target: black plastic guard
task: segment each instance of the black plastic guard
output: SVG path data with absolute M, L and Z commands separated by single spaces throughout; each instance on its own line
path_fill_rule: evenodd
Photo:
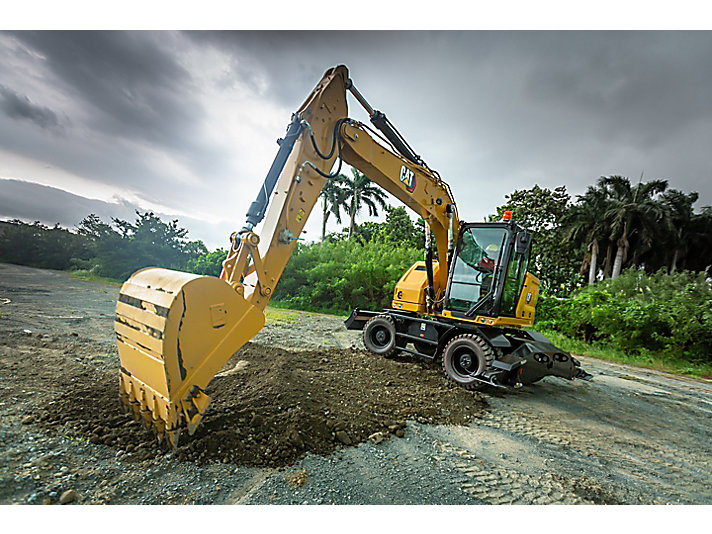
M 571 380 L 579 374 L 579 363 L 570 354 L 558 348 L 542 335 L 538 333 L 529 331 L 528 334 L 537 334 L 532 339 L 521 344 L 512 354 L 527 363 L 518 369 L 516 381 L 522 384 L 529 384 L 537 381 L 546 376 L 556 376 Z
M 362 330 L 368 320 L 382 312 L 366 311 L 362 311 L 357 308 L 353 310 L 351 314 L 344 322 L 345 327 L 350 330 Z

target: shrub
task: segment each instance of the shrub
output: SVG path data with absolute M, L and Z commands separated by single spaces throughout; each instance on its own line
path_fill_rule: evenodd
M 331 313 L 347 313 L 356 307 L 374 309 L 389 308 L 396 282 L 411 265 L 422 257 L 422 251 L 404 246 L 396 246 L 383 240 L 374 240 L 362 244 L 355 241 L 322 242 L 309 245 L 298 244 L 274 292 L 273 299 L 279 304 L 294 308 Z
M 611 279 L 580 289 L 564 300 L 545 296 L 540 301 L 537 324 L 557 330 L 571 337 L 588 341 L 601 341 L 627 352 L 651 351 L 678 354 L 695 361 L 712 361 L 712 288 L 703 273 L 682 272 L 669 275 L 663 271 L 648 275 L 641 271 L 628 270 L 615 280 Z

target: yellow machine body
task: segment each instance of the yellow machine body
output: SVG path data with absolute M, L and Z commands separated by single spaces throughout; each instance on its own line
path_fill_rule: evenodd
M 515 316 L 495 316 L 477 315 L 471 318 L 453 315 L 450 310 L 434 311 L 432 315 L 439 316 L 466 322 L 489 326 L 533 326 L 535 319 L 535 312 L 539 294 L 540 282 L 538 278 L 530 273 L 526 273 L 524 284 L 518 300 Z M 426 300 L 427 280 L 426 266 L 424 260 L 415 263 L 405 272 L 396 285 L 392 305 L 393 309 L 423 313 L 428 313 Z M 438 285 L 439 263 L 433 261 L 434 281 L 434 293 L 439 296 L 441 292 Z
M 426 297 L 427 279 L 426 265 L 425 261 L 419 261 L 412 265 L 405 273 L 396 284 L 392 306 L 395 309 L 427 313 Z M 434 293 L 439 295 L 438 279 L 439 281 L 439 266 L 438 262 L 433 262 Z

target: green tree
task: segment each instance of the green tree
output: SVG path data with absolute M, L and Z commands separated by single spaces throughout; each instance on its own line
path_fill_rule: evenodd
M 598 273 L 598 257 L 601 244 L 607 241 L 607 229 L 603 215 L 605 214 L 608 208 L 608 199 L 606 190 L 600 187 L 589 186 L 585 194 L 577 196 L 577 203 L 569 209 L 563 217 L 561 222 L 565 230 L 565 242 L 570 244 L 577 245 L 584 251 L 584 259 L 579 273 L 583 275 L 588 264 L 588 284 L 594 284 Z
M 606 190 L 609 200 L 608 208 L 604 215 L 609 231 L 609 237 L 616 242 L 617 250 L 611 275 L 614 278 L 618 277 L 632 249 L 632 265 L 638 267 L 640 256 L 651 247 L 657 233 L 665 227 L 667 213 L 663 204 L 656 199 L 657 194 L 664 192 L 667 187 L 667 180 L 655 180 L 648 182 L 640 182 L 633 187 L 628 178 L 615 175 L 607 177 L 601 177 L 598 182 L 598 186 Z M 631 239 L 635 239 L 635 247 L 631 248 Z
M 327 180 L 320 194 L 322 201 L 322 232 L 321 239 L 324 240 L 326 236 L 326 228 L 328 219 L 332 214 L 335 216 L 337 223 L 341 224 L 341 212 L 342 208 L 348 213 L 346 200 L 347 194 L 348 178 L 340 174 Z
M 78 262 L 84 261 L 91 257 L 91 253 L 88 241 L 85 237 L 61 227 L 57 224 L 51 228 L 37 221 L 31 224 L 16 219 L 1 223 L 0 230 L 0 261 L 43 268 L 60 269 L 67 269 Z
M 549 293 L 558 295 L 566 294 L 579 285 L 580 276 L 577 267 L 577 254 L 569 247 L 563 246 L 565 231 L 562 222 L 570 209 L 570 196 L 563 185 L 552 190 L 536 185 L 529 190 L 516 190 L 511 194 L 506 196 L 507 202 L 497 208 L 497 214 L 489 217 L 490 221 L 500 220 L 506 211 L 513 211 L 513 220 L 523 227 L 533 231 L 534 239 L 530 269 L 541 281 L 543 288 Z
M 179 226 L 177 220 L 166 223 L 151 212 L 136 211 L 137 219 L 133 223 L 113 217 L 112 221 L 116 229 L 100 220 L 96 215 L 90 215 L 79 224 L 79 232 L 92 240 L 97 274 L 114 278 L 124 279 L 136 270 L 150 266 L 158 266 L 181 270 L 186 268 L 188 260 L 208 252 L 202 241 L 190 241 L 186 238 L 187 231 Z
M 213 251 L 199 255 L 188 260 L 186 270 L 192 273 L 219 277 L 222 269 L 222 263 L 227 256 L 228 251 L 220 248 Z
M 669 273 L 675 273 L 680 263 L 684 261 L 689 251 L 694 245 L 692 238 L 695 232 L 693 225 L 695 218 L 693 206 L 700 196 L 697 192 L 687 194 L 677 190 L 671 189 L 665 191 L 662 196 L 662 203 L 667 212 L 667 216 L 670 222 L 666 238 L 660 240 L 664 246 L 656 247 L 656 249 L 664 251 L 666 257 L 660 258 L 669 268 Z
M 396 245 L 407 246 L 417 249 L 423 249 L 425 237 L 424 226 L 420 218 L 421 225 L 414 224 L 405 207 L 401 206 L 396 207 L 386 206 L 386 219 L 382 226 L 382 233 L 385 240 Z
M 385 210 L 386 208 L 386 193 L 368 178 L 357 170 L 352 168 L 353 180 L 345 177 L 346 183 L 346 189 L 345 200 L 348 204 L 348 212 L 350 216 L 349 229 L 349 239 L 354 235 L 355 227 L 355 220 L 357 215 L 364 207 L 368 207 L 368 212 L 370 216 L 378 216 L 378 207 Z

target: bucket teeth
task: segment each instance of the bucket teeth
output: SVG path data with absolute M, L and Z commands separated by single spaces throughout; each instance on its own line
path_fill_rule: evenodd
M 159 443 L 164 439 L 165 433 L 165 423 L 160 419 L 153 419 L 152 427 L 157 437 Z
M 166 430 L 166 437 L 168 441 L 172 447 L 174 451 L 178 448 L 180 433 L 181 435 L 181 428 L 175 428 L 170 430 Z
M 137 401 L 135 401 L 131 403 L 131 404 L 134 420 L 138 422 L 141 418 L 141 412 L 139 404 Z
M 141 409 L 141 414 L 143 422 L 143 425 L 146 430 L 149 430 L 153 428 L 153 416 L 150 410 L 146 409 Z

